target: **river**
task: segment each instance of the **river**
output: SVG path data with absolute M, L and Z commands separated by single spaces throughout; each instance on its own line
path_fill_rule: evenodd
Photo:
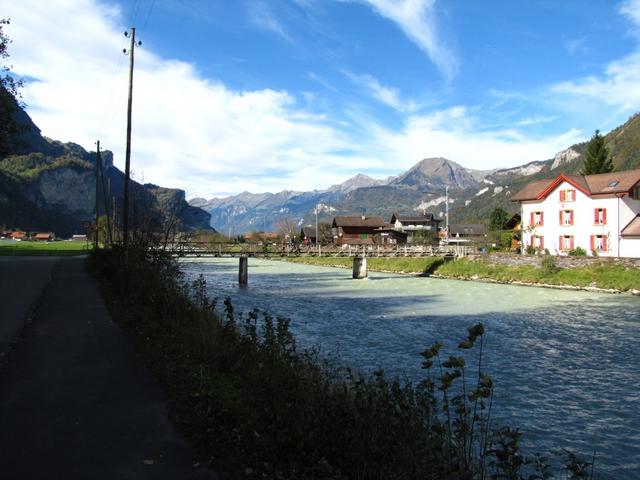
M 485 369 L 495 380 L 494 406 L 499 424 L 516 426 L 523 431 L 527 453 L 556 451 L 564 447 L 589 455 L 596 451 L 596 465 L 603 478 L 634 480 L 640 478 L 640 297 L 425 278 L 370 272 L 369 280 L 352 280 L 349 270 L 312 266 L 250 258 L 249 263 L 249 286 L 241 289 L 237 285 L 238 259 L 191 259 L 183 261 L 183 269 L 190 278 L 203 274 L 213 297 L 231 297 L 236 310 L 247 312 L 255 306 L 288 318 L 300 347 L 318 346 L 324 355 L 336 358 L 342 363 L 368 371 L 382 367 L 389 374 L 419 380 L 424 377 L 419 353 L 438 339 L 451 351 L 466 335 L 466 327 L 478 322 L 485 324 L 487 351 Z

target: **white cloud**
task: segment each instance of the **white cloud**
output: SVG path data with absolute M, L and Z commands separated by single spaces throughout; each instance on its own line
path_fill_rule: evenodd
M 281 23 L 272 11 L 267 3 L 263 1 L 252 1 L 246 3 L 246 9 L 253 23 L 261 29 L 275 33 L 291 43 L 292 39 Z
M 300 105 L 296 94 L 267 88 L 251 91 L 234 91 L 218 80 L 204 78 L 194 65 L 179 60 L 162 58 L 144 45 L 136 51 L 132 169 L 146 181 L 187 190 L 187 195 L 209 197 L 222 193 L 254 192 L 324 188 L 343 181 L 355 173 L 385 172 L 398 173 L 427 156 L 444 156 L 471 168 L 487 168 L 513 166 L 528 161 L 549 158 L 575 141 L 577 132 L 533 140 L 516 130 L 483 132 L 483 125 L 463 106 L 433 112 L 428 115 L 409 115 L 394 129 L 383 127 L 371 116 L 354 114 L 347 123 L 316 112 Z M 29 113 L 47 136 L 64 141 L 73 141 L 90 150 L 99 138 L 103 147 L 114 151 L 116 165 L 122 168 L 124 161 L 127 71 L 127 59 L 121 52 L 128 42 L 121 33 L 125 29 L 119 8 L 102 5 L 98 0 L 23 0 L 5 5 L 3 15 L 13 18 L 8 33 L 13 39 L 11 60 L 17 73 L 31 78 L 24 90 Z M 400 107 L 404 104 L 395 90 L 370 80 L 370 86 L 382 100 Z M 350 106 L 346 101 L 343 109 L 348 115 Z
M 359 86 L 367 90 L 377 100 L 401 112 L 410 112 L 416 110 L 417 106 L 415 102 L 402 100 L 398 90 L 392 87 L 382 85 L 377 79 L 370 75 L 366 74 L 357 74 L 347 71 L 342 72 L 352 81 Z
M 637 80 L 640 76 L 640 47 L 636 46 L 635 51 L 620 59 L 610 62 L 600 75 L 593 75 L 583 78 L 559 83 L 551 87 L 551 92 L 560 95 L 560 101 L 567 102 L 580 102 L 583 106 L 588 102 L 613 109 L 614 113 L 609 115 L 615 117 L 624 112 L 634 112 L 640 109 L 640 84 Z M 634 28 L 633 32 L 636 36 L 640 36 L 640 0 L 627 0 L 620 4 L 618 11 L 630 21 Z
M 533 139 L 515 129 L 509 129 L 486 132 L 482 130 L 478 120 L 470 114 L 466 107 L 455 107 L 428 115 L 412 116 L 408 118 L 402 130 L 398 132 L 377 128 L 373 137 L 376 138 L 381 157 L 385 157 L 391 162 L 408 167 L 407 159 L 411 159 L 411 164 L 422 158 L 433 157 L 444 157 L 455 161 L 468 168 L 487 169 L 518 165 L 532 161 L 553 158 L 555 153 L 583 139 L 581 132 L 573 129 L 558 135 Z
M 438 36 L 435 14 L 435 0 L 361 0 L 373 7 L 378 14 L 395 22 L 410 39 L 423 50 L 442 73 L 449 79 L 455 75 L 459 67 L 457 59 L 453 53 Z

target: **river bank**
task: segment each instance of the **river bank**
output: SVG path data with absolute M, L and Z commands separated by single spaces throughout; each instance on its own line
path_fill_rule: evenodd
M 640 268 L 633 266 L 616 264 L 609 262 L 594 263 L 573 268 L 560 267 L 554 259 L 543 265 L 542 257 L 534 264 L 513 265 L 492 261 L 490 257 L 469 259 L 464 258 L 446 262 L 441 257 L 419 257 L 379 258 L 367 258 L 369 270 L 391 273 L 430 276 L 437 278 L 490 282 L 504 284 L 591 291 L 602 293 L 625 293 L 640 294 Z M 351 268 L 353 259 L 342 257 L 298 257 L 281 259 L 289 262 L 343 268 Z

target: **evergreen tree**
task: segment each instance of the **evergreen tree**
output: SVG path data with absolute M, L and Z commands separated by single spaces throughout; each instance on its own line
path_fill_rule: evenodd
M 22 85 L 22 81 L 12 76 L 10 72 L 12 67 L 3 62 L 9 57 L 8 46 L 12 41 L 3 33 L 3 26 L 10 24 L 9 19 L 0 19 L 0 159 L 10 153 L 11 148 L 21 130 L 14 117 L 14 113 L 19 107 L 23 106 L 19 89 Z
M 609 155 L 608 149 L 605 145 L 605 140 L 598 129 L 596 130 L 588 145 L 583 157 L 583 164 L 580 173 L 583 175 L 589 175 L 603 173 L 608 173 L 613 171 L 613 165 Z
M 496 207 L 490 214 L 489 229 L 491 231 L 495 231 L 502 230 L 503 226 L 509 218 L 508 214 L 505 210 L 500 207 Z

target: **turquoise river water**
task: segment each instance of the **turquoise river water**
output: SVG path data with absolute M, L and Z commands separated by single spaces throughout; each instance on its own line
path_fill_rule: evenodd
M 622 480 L 640 479 L 640 297 L 436 279 L 370 272 L 369 280 L 351 280 L 349 270 L 311 266 L 250 258 L 249 263 L 249 286 L 241 289 L 237 285 L 238 259 L 192 259 L 183 261 L 183 269 L 190 278 L 203 274 L 213 297 L 231 297 L 236 310 L 247 312 L 255 307 L 289 318 L 300 347 L 318 346 L 324 355 L 338 358 L 340 362 L 368 372 L 381 367 L 389 374 L 416 380 L 423 378 L 420 352 L 438 339 L 453 349 L 466 335 L 466 327 L 478 322 L 484 323 L 487 330 L 486 370 L 495 379 L 494 405 L 497 423 L 521 428 L 528 453 L 556 451 L 564 447 L 589 455 L 596 451 L 596 465 L 603 478 Z

